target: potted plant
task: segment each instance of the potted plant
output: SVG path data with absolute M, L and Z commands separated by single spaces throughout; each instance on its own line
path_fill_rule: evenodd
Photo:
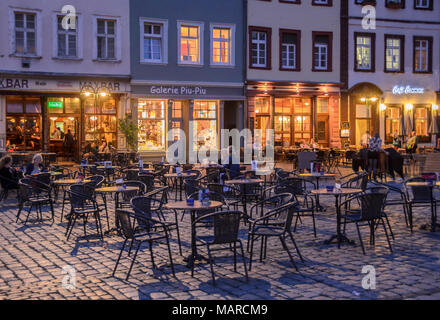
M 119 129 L 125 136 L 128 148 L 132 151 L 136 152 L 137 150 L 137 137 L 139 129 L 137 125 L 132 121 L 131 116 L 127 115 L 126 115 L 124 119 L 119 119 L 118 122 L 118 127 Z

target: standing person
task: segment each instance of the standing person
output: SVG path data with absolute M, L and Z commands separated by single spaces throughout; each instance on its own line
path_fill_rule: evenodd
M 69 155 L 71 157 L 73 153 L 74 145 L 74 138 L 72 134 L 70 129 L 68 129 L 68 130 L 64 137 L 63 145 L 64 153 Z
M 369 143 L 368 152 L 368 156 L 369 168 L 368 172 L 370 179 L 371 177 L 371 171 L 373 171 L 373 175 L 375 181 L 376 179 L 377 171 L 377 167 L 379 156 L 379 151 L 381 150 L 382 146 L 382 141 L 379 135 L 379 133 L 376 133 L 374 137 L 370 139 Z
M 362 147 L 363 145 L 367 145 L 367 147 L 371 138 L 369 131 L 365 131 L 367 132 L 363 134 L 361 138 L 361 143 Z

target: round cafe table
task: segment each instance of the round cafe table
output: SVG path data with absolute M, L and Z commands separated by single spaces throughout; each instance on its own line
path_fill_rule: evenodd
M 116 213 L 119 203 L 119 193 L 134 191 L 138 190 L 138 188 L 136 187 L 126 186 L 128 187 L 124 188 L 121 186 L 111 186 L 109 187 L 105 187 L 96 189 L 95 191 L 103 196 L 103 200 L 106 213 L 108 217 L 106 194 L 110 194 L 114 193 L 115 195 L 115 228 L 110 229 L 104 233 L 108 234 L 114 231 L 117 231 L 118 235 L 120 235 L 120 225 Z
M 333 178 L 337 175 L 333 174 L 327 173 L 322 174 L 318 173 L 302 173 L 304 174 L 300 174 L 299 176 L 306 179 L 314 179 L 316 180 L 315 189 L 317 190 L 321 189 L 320 188 L 319 180 L 322 178 Z M 318 211 L 325 211 L 325 208 L 322 207 L 319 202 L 319 196 L 317 196 L 316 201 L 317 199 L 316 203 Z
M 196 237 L 196 229 L 194 223 L 196 219 L 196 212 L 210 209 L 214 209 L 222 207 L 223 203 L 218 201 L 210 201 L 210 204 L 207 206 L 203 206 L 201 202 L 195 199 L 194 205 L 188 205 L 187 201 L 178 201 L 171 203 L 164 204 L 164 208 L 172 210 L 176 210 L 189 211 L 191 215 L 191 254 L 184 260 L 187 260 L 187 267 L 191 268 L 196 261 L 207 260 L 206 258 L 201 255 L 197 254 Z
M 353 245 L 354 241 L 349 240 L 345 234 L 341 230 L 341 219 L 340 202 L 341 196 L 345 196 L 350 195 L 362 193 L 363 191 L 360 189 L 343 188 L 339 190 L 334 189 L 332 192 L 327 191 L 327 189 L 312 190 L 311 193 L 316 195 L 325 196 L 335 196 L 335 203 L 337 219 L 337 223 L 336 234 L 329 239 L 325 241 L 325 244 L 331 244 L 334 240 L 338 240 L 337 241 L 339 249 L 341 243 L 349 243 Z
M 182 174 L 173 173 L 169 173 L 164 175 L 165 178 L 169 178 L 176 179 L 178 182 L 178 187 L 177 185 L 176 188 L 176 193 L 175 200 L 177 200 L 177 187 L 179 188 L 179 201 L 181 201 L 184 199 L 182 198 L 183 182 L 184 178 L 187 178 L 192 176 L 196 176 L 196 173 L 191 173 L 189 174 L 185 172 L 180 173 Z
M 241 190 L 241 193 L 243 204 L 244 213 L 247 215 L 247 190 L 246 190 L 248 185 L 260 184 L 264 182 L 264 180 L 262 179 L 232 179 L 234 180 L 229 180 L 225 181 L 226 186 L 227 185 L 238 185 L 243 186 Z

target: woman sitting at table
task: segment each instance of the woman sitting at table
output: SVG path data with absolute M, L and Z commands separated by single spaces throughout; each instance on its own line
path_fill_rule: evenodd
M 98 149 L 98 152 L 103 153 L 108 153 L 109 151 L 109 147 L 108 149 L 107 142 L 104 140 L 102 140 L 101 144 Z
M 32 163 L 28 164 L 28 165 L 26 168 L 25 175 L 27 175 L 38 174 L 38 173 L 47 171 L 43 164 L 43 159 L 41 155 L 42 154 L 35 154 L 32 160 Z
M 318 149 L 319 147 L 319 145 L 314 141 L 316 140 L 312 138 L 310 143 L 310 147 L 313 149 Z
M 6 190 L 18 189 L 18 182 L 21 177 L 22 179 L 22 173 L 13 168 L 12 167 L 12 157 L 10 156 L 6 156 L 0 159 L 0 180 L 2 188 Z

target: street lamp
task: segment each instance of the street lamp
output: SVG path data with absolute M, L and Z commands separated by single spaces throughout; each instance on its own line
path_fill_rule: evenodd
M 93 132 L 95 140 L 96 140 L 97 134 L 97 122 L 98 124 L 97 118 L 98 120 L 97 113 L 97 109 L 99 106 L 99 99 L 108 97 L 111 93 L 110 89 L 105 85 L 94 86 L 90 85 L 86 85 L 80 88 L 80 95 L 86 98 L 93 98 L 93 116 L 90 118 L 93 122 Z

